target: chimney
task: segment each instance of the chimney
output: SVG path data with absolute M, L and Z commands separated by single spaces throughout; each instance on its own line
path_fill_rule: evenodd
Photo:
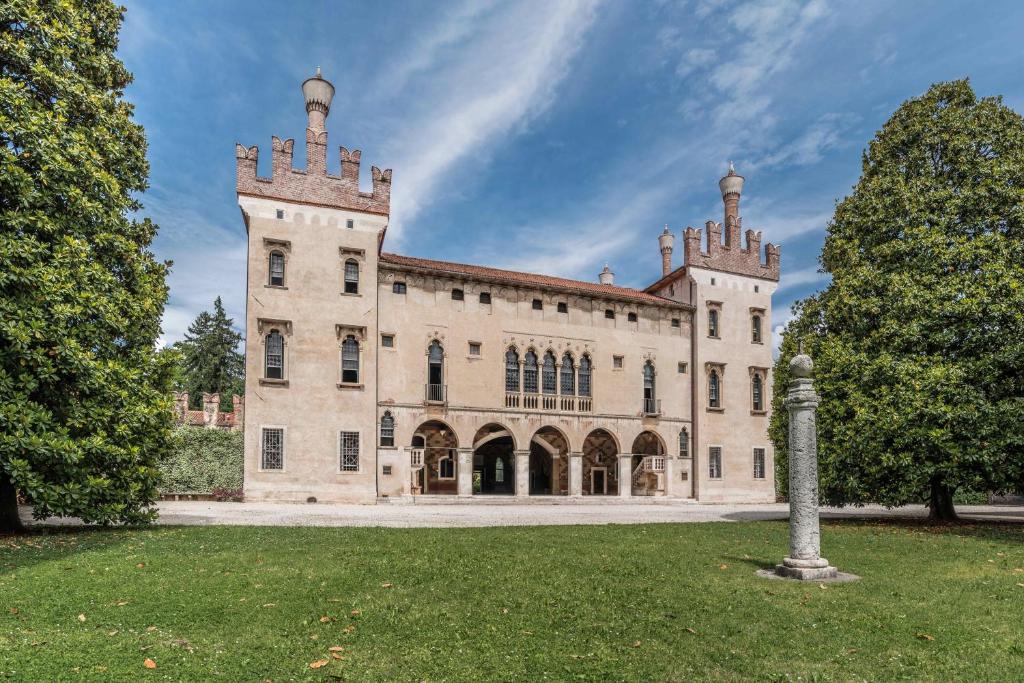
M 726 233 L 725 246 L 740 248 L 740 234 L 739 203 L 745 178 L 737 174 L 731 161 L 727 175 L 720 179 L 719 184 L 724 204 L 724 226 Z
M 667 224 L 666 224 L 662 233 L 659 237 L 659 243 L 662 259 L 662 273 L 663 277 L 669 274 L 672 269 L 672 254 L 674 246 L 674 237 L 669 231 Z
M 602 271 L 599 275 L 599 283 L 605 285 L 614 285 L 614 273 L 610 269 L 608 264 L 606 263 Z
M 307 146 L 307 173 L 311 174 L 326 175 L 326 151 L 327 143 L 326 120 L 335 91 L 334 85 L 322 78 L 319 67 L 315 76 L 303 82 L 302 87 L 308 119 L 308 125 L 306 134 Z
M 219 411 L 219 405 L 220 399 L 218 393 L 207 393 L 203 392 L 203 401 L 204 423 L 206 428 L 215 428 Z

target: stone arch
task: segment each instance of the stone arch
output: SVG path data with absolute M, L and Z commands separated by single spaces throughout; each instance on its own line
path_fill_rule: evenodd
M 421 452 L 421 467 L 414 467 L 412 484 L 413 490 L 428 494 L 457 494 L 458 468 L 458 455 L 457 450 L 459 442 L 456 430 L 443 420 L 431 419 L 422 423 L 414 430 L 411 442 L 412 450 Z
M 667 451 L 663 438 L 656 432 L 649 430 L 644 430 L 634 439 L 631 451 L 631 470 L 634 474 L 629 484 L 633 495 L 650 495 L 654 492 L 660 491 L 664 494 L 663 474 L 649 472 L 641 474 L 640 484 L 637 483 L 636 474 L 645 457 L 650 456 L 665 456 Z
M 531 495 L 568 495 L 569 459 L 569 439 L 561 429 L 551 426 L 543 426 L 531 436 L 529 462 L 529 491 Z
M 516 440 L 511 430 L 498 423 L 490 423 L 478 429 L 473 440 L 473 479 L 472 486 L 474 494 L 497 494 L 512 495 L 515 491 L 515 457 Z
M 619 447 L 617 439 L 613 433 L 603 428 L 598 428 L 591 431 L 583 441 L 582 454 L 582 495 L 618 495 L 618 463 Z

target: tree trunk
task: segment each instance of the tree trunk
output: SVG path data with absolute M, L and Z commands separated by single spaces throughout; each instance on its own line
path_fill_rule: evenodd
M 936 522 L 948 522 L 957 521 L 958 519 L 953 502 L 953 491 L 946 485 L 942 479 L 936 478 L 931 481 L 931 491 L 929 501 L 929 521 Z
M 0 471 L 0 533 L 11 533 L 23 530 L 18 511 L 17 496 L 17 492 L 13 483 L 5 472 Z

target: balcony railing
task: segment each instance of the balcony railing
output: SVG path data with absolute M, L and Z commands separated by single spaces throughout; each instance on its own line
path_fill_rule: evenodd
M 593 397 L 586 396 L 517 392 L 506 391 L 503 407 L 527 410 L 539 410 L 547 412 L 593 412 Z
M 422 467 L 423 465 L 424 449 L 420 448 L 413 448 L 410 452 L 410 467 L 415 468 Z
M 446 384 L 433 384 L 429 383 L 425 385 L 425 402 L 432 404 L 443 404 L 447 403 Z
M 657 416 L 661 414 L 661 399 L 645 398 L 643 401 L 643 414 L 646 416 Z

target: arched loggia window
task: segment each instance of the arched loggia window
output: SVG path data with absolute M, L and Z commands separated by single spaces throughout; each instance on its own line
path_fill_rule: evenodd
M 708 382 L 708 395 L 709 407 L 714 408 L 719 408 L 721 403 L 720 392 L 720 379 L 717 370 L 711 370 Z
M 511 393 L 518 393 L 520 388 L 520 362 L 518 354 L 514 347 L 510 347 L 506 352 L 505 356 L 506 368 L 506 392 Z
M 269 379 L 283 379 L 283 338 L 279 331 L 275 329 L 270 331 L 265 338 L 265 371 L 264 376 Z
M 542 389 L 544 394 L 557 394 L 557 386 L 556 363 L 554 354 L 549 351 L 544 354 L 542 381 Z
M 566 352 L 562 358 L 562 363 L 560 371 L 560 394 L 567 396 L 571 396 L 575 395 L 575 366 L 573 358 L 570 353 Z
M 524 391 L 527 393 L 538 393 L 539 389 L 538 380 L 538 360 L 536 355 L 533 350 L 528 350 L 524 357 L 523 379 Z
M 580 360 L 578 374 L 578 390 L 579 396 L 588 397 L 592 396 L 591 371 L 591 360 L 589 355 L 583 355 Z
M 442 346 L 439 341 L 435 339 L 431 343 L 428 348 L 427 389 L 427 399 L 433 401 L 444 401 L 444 351 Z
M 653 363 L 648 360 L 644 365 L 643 370 L 644 412 L 650 414 L 657 413 L 655 386 L 655 369 Z

